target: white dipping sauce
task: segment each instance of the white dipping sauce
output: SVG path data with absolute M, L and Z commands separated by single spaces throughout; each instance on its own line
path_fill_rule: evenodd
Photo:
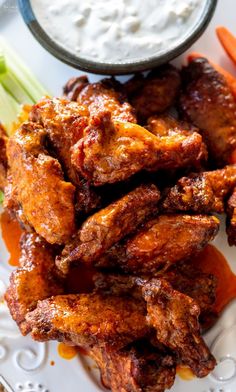
M 172 48 L 189 33 L 193 30 L 196 23 L 200 19 L 206 4 L 206 0 L 30 0 L 33 10 L 40 24 L 53 40 L 72 53 L 91 60 L 110 63 L 141 59 L 165 51 Z

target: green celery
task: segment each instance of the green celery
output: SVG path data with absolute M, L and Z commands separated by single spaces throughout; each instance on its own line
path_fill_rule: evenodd
M 5 55 L 6 59 L 7 70 L 11 72 L 25 91 L 29 95 L 33 102 L 37 102 L 40 99 L 45 95 L 50 95 L 46 89 L 39 83 L 33 74 L 24 64 L 9 46 L 5 42 L 0 36 L 0 47 Z
M 4 194 L 0 189 L 0 205 L 3 203 L 4 199 Z
M 21 110 L 21 105 L 18 104 L 12 97 L 12 96 L 8 94 L 8 92 L 4 89 L 2 85 L 0 83 L 0 119 L 8 134 L 10 134 L 12 128 L 12 124 L 16 121 L 17 121 L 17 117 L 19 114 Z

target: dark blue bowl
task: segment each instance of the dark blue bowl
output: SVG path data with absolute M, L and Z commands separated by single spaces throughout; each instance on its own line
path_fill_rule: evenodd
M 53 40 L 49 36 L 41 27 L 38 22 L 31 6 L 30 0 L 18 0 L 19 8 L 25 22 L 32 33 L 42 46 L 53 55 L 62 61 L 76 68 L 90 73 L 110 75 L 117 75 L 128 74 L 148 70 L 170 61 L 184 52 L 202 35 L 212 18 L 217 4 L 217 0 L 206 0 L 206 5 L 201 19 L 196 24 L 194 31 L 174 48 L 170 50 L 167 49 L 165 53 L 159 55 L 157 54 L 135 61 L 126 61 L 123 63 L 112 63 L 98 62 L 90 60 L 74 55 L 59 45 Z

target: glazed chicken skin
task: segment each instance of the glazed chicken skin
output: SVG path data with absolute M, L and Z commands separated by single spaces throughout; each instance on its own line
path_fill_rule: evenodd
M 235 245 L 236 247 L 236 187 L 231 197 L 229 199 L 227 203 L 227 232 L 229 245 L 231 246 Z
M 0 122 L 0 190 L 3 190 L 5 187 L 7 183 L 7 165 L 8 167 L 7 160 L 6 149 L 7 141 L 8 139 L 5 131 L 3 127 Z
M 181 262 L 164 271 L 160 272 L 152 279 L 153 283 L 155 279 L 161 278 L 170 283 L 174 290 L 176 290 L 190 297 L 195 300 L 200 308 L 203 321 L 206 314 L 210 314 L 213 310 L 216 298 L 217 278 L 213 275 L 204 273 L 191 264 L 191 259 L 184 262 Z M 140 276 L 126 275 L 107 273 L 97 273 L 93 276 L 96 291 L 118 296 L 127 295 L 131 295 L 135 298 L 138 299 L 142 298 L 142 288 L 150 281 L 150 277 L 144 275 Z
M 157 339 L 163 344 L 176 352 L 182 364 L 188 365 L 197 377 L 201 378 L 206 376 L 216 367 L 216 362 L 200 335 L 198 319 L 200 313 L 200 309 L 197 303 L 191 298 L 173 289 L 169 283 L 163 279 L 159 279 L 158 281 L 154 280 L 145 285 L 143 289 L 143 294 L 147 304 L 147 319 L 150 326 L 154 327 L 157 332 Z
M 29 225 L 48 242 L 52 244 L 62 244 L 69 240 L 75 231 L 75 219 L 74 196 L 75 190 L 72 184 L 64 181 L 62 169 L 58 161 L 50 156 L 44 147 L 46 134 L 43 128 L 39 125 L 30 122 L 22 125 L 9 140 L 7 149 L 8 161 L 13 190 L 12 191 L 17 203 L 22 207 L 23 213 Z
M 175 359 L 172 354 L 162 348 L 160 349 L 153 346 L 147 340 L 143 340 L 134 343 L 118 351 L 107 345 L 99 346 L 95 346 L 88 351 L 88 355 L 95 360 L 101 372 L 102 382 L 105 387 L 110 389 L 114 392 L 163 392 L 168 389 L 173 385 L 175 377 L 176 369 Z
M 111 113 L 111 117 L 112 121 L 117 121 L 137 123 L 137 121 L 134 108 L 128 103 L 126 95 L 123 90 L 121 84 L 114 79 L 105 79 L 97 83 L 90 83 L 86 77 L 82 76 L 67 85 L 64 90 L 68 97 L 77 102 L 81 105 L 85 105 L 89 110 L 91 116 L 96 116 L 97 113 L 105 111 Z
M 166 65 L 152 71 L 145 77 L 141 74 L 135 76 L 127 82 L 125 83 L 124 88 L 127 93 L 130 102 L 136 111 L 139 123 L 144 124 L 148 118 L 156 114 L 162 113 L 172 106 L 175 102 L 179 91 L 181 82 L 180 75 L 177 69 L 170 65 Z
M 39 301 L 36 309 L 26 315 L 26 319 L 31 329 L 31 334 L 34 339 L 39 341 L 56 340 L 90 349 L 94 347 L 107 345 L 116 350 L 122 349 L 128 344 L 140 339 L 150 336 L 151 332 L 156 331 L 158 341 L 178 354 L 178 362 L 189 365 L 198 377 L 204 377 L 214 368 L 215 362 L 201 336 L 198 321 L 200 309 L 196 302 L 189 297 L 173 290 L 170 284 L 163 279 L 155 279 L 143 284 L 142 299 L 137 299 L 128 295 L 119 296 L 111 295 L 100 292 L 95 292 L 88 294 L 56 296 L 43 301 Z M 165 300 L 166 306 L 163 306 Z
M 42 300 L 54 295 L 63 294 L 63 282 L 59 279 L 54 262 L 55 254 L 51 246 L 36 234 L 25 233 L 21 239 L 21 256 L 19 262 L 19 267 L 10 275 L 10 285 L 5 294 L 5 298 L 13 319 L 15 320 L 20 329 L 22 334 L 26 335 L 30 329 L 25 320 L 26 314 L 36 308 L 38 300 Z
M 79 262 L 91 263 L 97 259 L 108 249 L 126 235 L 135 231 L 139 225 L 143 223 L 149 216 L 157 211 L 157 205 L 161 195 L 155 185 L 142 185 L 129 193 L 122 198 L 88 218 L 83 224 L 81 228 L 71 243 L 66 246 L 62 253 L 62 257 L 57 257 L 57 265 L 62 272 L 67 273 L 69 268 L 70 264 L 76 261 Z
M 148 118 L 146 129 L 150 132 L 159 137 L 174 137 L 180 135 L 188 137 L 197 132 L 198 134 L 199 130 L 189 123 L 182 121 L 178 120 L 172 116 L 164 113 L 164 114 Z M 198 157 L 194 156 L 191 163 L 190 161 L 188 165 L 195 168 L 201 170 L 204 165 L 207 161 L 208 155 L 206 145 L 202 142 L 201 148 Z
M 92 347 L 96 344 L 102 344 L 106 343 L 110 344 L 117 349 L 124 347 L 128 344 L 147 335 L 149 329 L 146 324 L 146 311 L 144 303 L 128 297 L 119 298 L 114 296 L 112 297 L 102 294 L 90 293 L 92 294 L 66 295 L 51 297 L 43 301 L 39 301 L 37 307 L 34 311 L 27 314 L 26 320 L 31 330 L 32 338 L 38 341 L 57 340 L 84 347 Z
M 208 172 L 203 172 L 199 174 L 193 174 L 187 177 L 183 177 L 179 179 L 176 185 L 165 192 L 166 194 L 162 203 L 162 209 L 169 212 L 184 211 L 193 211 L 199 213 L 223 213 L 225 209 L 225 201 L 236 185 L 236 165 L 230 165 L 220 169 Z
M 199 128 L 207 145 L 210 157 L 212 162 L 220 168 L 225 164 L 230 163 L 231 154 L 236 147 L 236 103 L 229 86 L 223 76 L 216 71 L 205 58 L 199 58 L 192 61 L 188 66 L 184 68 L 182 73 L 183 77 L 183 91 L 180 98 L 180 107 L 185 117 L 196 126 Z
M 201 250 L 207 245 L 209 241 L 213 240 L 218 232 L 219 228 L 219 221 L 215 216 L 199 215 L 194 215 L 169 214 L 165 215 L 161 215 L 149 221 L 135 234 L 110 248 L 95 264 L 98 268 L 110 268 L 112 267 L 119 268 L 127 273 L 138 274 L 145 274 L 150 275 L 170 265 L 187 259 Z
M 73 166 L 71 160 L 71 149 L 83 136 L 83 132 L 88 124 L 89 118 L 88 108 L 73 102 L 60 98 L 44 98 L 33 106 L 28 117 L 34 122 L 43 126 L 46 133 L 50 148 L 57 157 L 62 166 L 63 170 L 67 177 L 72 183 L 76 187 L 75 192 L 75 200 L 76 198 L 75 208 L 78 213 L 88 213 L 97 208 L 100 203 L 100 200 L 94 189 L 82 178 Z
M 78 173 L 95 186 L 99 186 L 126 180 L 141 170 L 156 171 L 162 169 L 176 169 L 190 166 L 198 159 L 202 149 L 202 136 L 196 132 L 186 135 L 176 133 L 173 135 L 162 137 L 158 137 L 138 125 L 129 123 L 117 122 L 112 122 L 109 112 L 105 112 L 93 117 L 84 132 L 84 136 L 72 149 L 72 155 L 71 160 Z

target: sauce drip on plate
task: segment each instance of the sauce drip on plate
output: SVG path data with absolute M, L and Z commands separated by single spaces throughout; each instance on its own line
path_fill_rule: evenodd
M 195 376 L 189 367 L 182 365 L 178 365 L 176 369 L 176 371 L 178 375 L 182 380 L 186 381 L 190 381 L 194 379 L 195 377 Z
M 18 222 L 17 221 L 12 219 L 7 211 L 4 211 L 1 215 L 0 221 L 1 223 L 2 236 L 5 243 L 7 249 L 10 254 L 10 257 L 8 261 L 11 266 L 18 266 L 19 264 L 20 250 L 20 238 L 22 234 L 22 231 Z
M 58 352 L 59 354 L 63 359 L 70 360 L 76 357 L 79 352 L 79 348 L 73 346 L 69 346 L 63 343 L 59 343 L 58 346 Z
M 209 245 L 191 261 L 196 267 L 207 273 L 215 275 L 217 279 L 216 304 L 215 302 L 214 310 L 217 314 L 221 313 L 225 306 L 229 304 L 230 301 L 236 298 L 236 275 L 232 271 L 227 261 L 223 255 L 214 245 Z

